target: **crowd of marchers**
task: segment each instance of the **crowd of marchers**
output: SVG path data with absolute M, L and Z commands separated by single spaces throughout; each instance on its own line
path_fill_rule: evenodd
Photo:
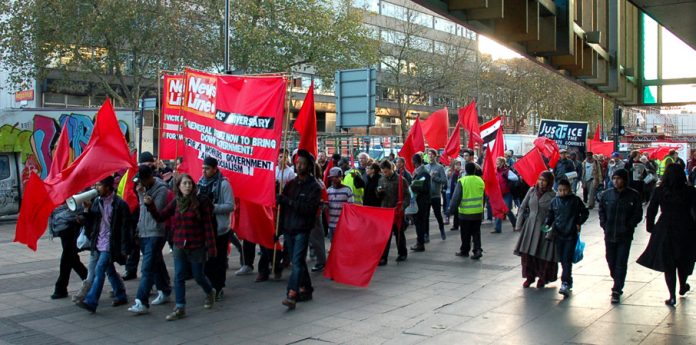
M 485 191 L 481 161 L 472 150 L 464 150 L 462 155 L 443 167 L 435 149 L 406 158 L 391 156 L 375 160 L 364 152 L 357 155 L 357 164 L 347 157 L 321 152 L 315 157 L 304 149 L 291 152 L 280 149 L 276 169 L 276 202 L 280 210 L 277 240 L 282 241 L 282 251 L 239 239 L 230 224 L 235 206 L 234 193 L 229 180 L 220 172 L 216 158 L 205 157 L 199 181 L 179 171 L 180 159 L 168 166 L 148 152 L 141 153 L 137 175 L 132 177 L 140 206 L 131 211 L 123 198 L 125 179 L 117 172 L 92 186 L 98 194 L 73 211 L 65 205 L 54 210 L 49 222 L 51 234 L 61 239 L 60 273 L 51 299 L 67 298 L 70 273 L 75 270 L 83 284 L 71 298 L 76 305 L 95 313 L 107 278 L 113 307 L 130 304 L 129 313 L 146 314 L 152 306 L 174 302 L 174 309 L 165 319 L 176 320 L 186 316 L 186 281 L 192 278 L 204 293 L 203 307 L 208 309 L 224 298 L 231 245 L 238 249 L 241 268 L 233 274 L 239 277 L 257 272 L 256 282 L 282 279 L 284 269 L 290 271 L 283 305 L 294 310 L 297 303 L 312 300 L 313 290 L 310 272 L 321 272 L 326 264 L 327 254 L 345 203 L 396 209 L 391 233 L 378 265 L 387 265 L 393 236 L 397 251 L 395 261 L 404 262 L 409 254 L 405 232 L 413 225 L 417 237 L 410 247 L 413 253 L 424 252 L 430 240 L 430 220 L 433 213 L 442 240 L 447 240 L 446 226 L 460 233 L 461 244 L 456 256 L 482 260 L 481 226 L 485 220 L 494 224 L 492 233 L 502 233 L 503 219 L 495 219 Z M 558 280 L 559 262 L 562 271 L 559 293 L 570 297 L 573 285 L 572 267 L 582 249 L 578 244 L 581 229 L 596 204 L 604 236 L 606 259 L 614 284 L 611 290 L 611 303 L 620 303 L 627 271 L 629 252 L 634 232 L 643 219 L 643 205 L 647 203 L 645 226 L 651 240 L 637 263 L 663 273 L 670 296 L 664 303 L 675 306 L 677 281 L 682 296 L 691 289 L 687 281 L 696 260 L 696 190 L 693 186 L 696 173 L 696 159 L 692 156 L 687 165 L 673 150 L 664 159 L 652 159 L 635 151 L 624 161 L 618 152 L 607 158 L 587 152 L 583 161 L 562 149 L 555 167 L 541 173 L 535 185 L 527 186 L 515 170 L 515 159 L 511 150 L 496 159 L 496 180 L 509 212 L 505 215 L 519 239 L 512 251 L 521 258 L 523 288 L 542 287 Z M 127 296 L 124 281 L 137 279 L 140 265 L 139 286 L 132 302 Z M 162 253 L 170 251 L 174 262 L 173 283 Z M 90 251 L 87 267 L 80 260 L 80 250 Z M 117 271 L 116 264 L 126 266 L 123 276 Z M 316 263 L 310 268 L 307 264 L 308 257 Z

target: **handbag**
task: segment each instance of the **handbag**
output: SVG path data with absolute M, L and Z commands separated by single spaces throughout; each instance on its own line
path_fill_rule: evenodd
M 578 235 L 578 238 L 576 244 L 572 262 L 576 263 L 580 262 L 583 258 L 584 256 L 585 242 L 582 241 Z
M 417 214 L 419 210 L 418 207 L 415 196 L 410 187 L 409 186 L 409 191 L 411 195 L 409 206 L 405 209 L 405 215 L 413 215 Z
M 655 174 L 651 173 L 649 173 L 643 180 L 645 184 L 649 184 L 655 180 L 656 179 Z
M 79 234 L 76 241 L 76 245 L 79 250 L 85 250 L 90 248 L 91 247 L 91 243 L 90 239 L 86 236 L 86 231 L 84 226 L 82 226 Z

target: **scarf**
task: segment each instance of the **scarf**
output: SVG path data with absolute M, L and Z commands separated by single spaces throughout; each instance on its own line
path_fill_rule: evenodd
M 198 183 L 198 187 L 199 193 L 209 196 L 211 199 L 215 200 L 213 193 L 213 187 L 217 181 L 221 179 L 221 172 L 218 170 L 212 177 L 208 178 L 204 175 L 201 178 Z
M 195 197 L 191 194 L 187 195 L 189 196 L 177 196 L 176 199 L 177 206 L 179 213 L 183 214 L 184 213 L 188 210 L 191 205 L 193 197 Z

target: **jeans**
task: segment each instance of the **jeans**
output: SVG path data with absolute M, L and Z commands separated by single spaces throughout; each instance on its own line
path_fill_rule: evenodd
M 612 290 L 614 292 L 622 293 L 627 271 L 627 264 L 629 256 L 631 241 L 623 241 L 615 242 L 605 241 L 606 253 L 606 258 L 609 268 L 611 277 L 613 278 L 614 282 Z
M 191 271 L 195 280 L 202 289 L 206 295 L 212 293 L 212 287 L 208 279 L 204 273 L 204 267 L 207 251 L 205 248 L 189 249 L 180 249 L 175 247 L 173 251 L 175 271 L 175 283 L 174 287 L 175 291 L 176 308 L 185 308 L 186 302 L 185 296 L 186 292 L 185 282 L 186 276 L 186 267 L 190 264 Z
M 573 258 L 577 241 L 577 237 L 565 240 L 563 239 L 556 239 L 556 243 L 557 249 L 559 253 L 562 272 L 561 280 L 563 283 L 567 283 L 571 288 L 573 284 L 572 273 Z
M 114 298 L 119 301 L 123 301 L 127 300 L 125 287 L 111 260 L 111 253 L 108 251 L 99 251 L 97 262 L 95 267 L 94 280 L 91 287 L 84 300 L 84 303 L 94 308 L 96 308 L 101 295 L 106 276 L 115 291 Z
M 298 294 L 300 288 L 311 291 L 312 289 L 311 279 L 309 275 L 306 262 L 306 258 L 308 247 L 308 240 L 309 234 L 304 233 L 293 235 L 288 235 L 286 242 L 292 262 L 292 270 L 288 281 L 287 292 L 294 291 Z
M 471 248 L 471 243 L 473 239 L 473 253 L 482 253 L 481 240 L 481 220 L 479 219 L 474 220 L 462 218 L 463 217 L 459 216 L 460 232 L 461 240 L 462 242 L 460 248 L 460 253 L 468 254 Z
M 217 256 L 209 258 L 205 265 L 204 270 L 205 274 L 208 278 L 213 288 L 219 291 L 220 290 L 225 287 L 226 279 L 226 274 L 228 266 L 228 252 L 230 240 L 230 232 L 216 236 L 216 244 Z
M 512 210 L 512 204 L 513 198 L 511 193 L 507 193 L 503 195 L 503 197 L 504 201 L 508 209 L 507 218 L 509 219 L 511 223 L 513 228 L 515 227 L 516 223 L 517 220 L 515 215 Z M 495 231 L 499 233 L 502 231 L 502 219 L 495 218 Z
M 442 212 L 442 200 L 440 196 L 431 199 L 431 206 L 438 224 L 438 226 L 441 232 L 444 231 L 444 224 Z M 429 214 L 428 217 L 429 219 Z
M 577 188 L 579 181 L 578 179 L 573 179 L 571 183 L 571 190 L 573 194 L 577 194 Z
M 60 266 L 59 275 L 55 287 L 54 293 L 67 294 L 67 289 L 71 272 L 73 270 L 77 273 L 81 280 L 84 280 L 87 276 L 87 268 L 81 263 L 76 244 L 76 240 L 79 233 L 79 227 L 73 226 L 59 232 L 57 237 L 60 237 L 62 248 L 62 252 L 60 260 Z
M 417 236 L 417 244 L 422 246 L 425 242 L 425 238 L 429 233 L 429 217 L 430 203 L 418 203 L 418 213 L 414 216 L 414 220 Z
M 399 256 L 407 256 L 407 249 L 405 236 L 403 231 L 398 229 L 397 225 L 393 225 L 392 229 L 392 233 L 389 237 L 385 250 L 383 252 L 381 259 L 383 260 L 387 260 L 389 254 L 391 243 L 392 234 L 396 237 L 397 251 Z
M 309 241 L 313 249 L 316 256 L 316 265 L 325 265 L 326 259 L 325 240 L 323 224 L 321 215 L 316 221 L 315 226 L 310 234 Z
M 140 238 L 140 245 L 142 252 L 141 278 L 136 297 L 146 306 L 149 306 L 148 298 L 153 285 L 154 284 L 158 290 L 162 291 L 165 295 L 169 295 L 171 292 L 170 278 L 163 258 L 162 251 L 166 242 L 165 237 L 147 237 L 145 238 Z

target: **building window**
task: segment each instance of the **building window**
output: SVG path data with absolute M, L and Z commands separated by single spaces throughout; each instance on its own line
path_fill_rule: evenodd
M 379 0 L 354 0 L 353 2 L 353 6 L 359 8 L 372 12 L 377 13 L 379 12 Z
M 452 34 L 456 34 L 456 24 L 450 21 L 440 18 L 435 18 L 434 25 L 435 25 L 435 29 L 441 31 L 446 32 Z
M 385 16 L 395 18 L 401 20 L 407 20 L 406 15 L 406 8 L 391 3 L 385 2 L 381 2 L 381 14 Z

